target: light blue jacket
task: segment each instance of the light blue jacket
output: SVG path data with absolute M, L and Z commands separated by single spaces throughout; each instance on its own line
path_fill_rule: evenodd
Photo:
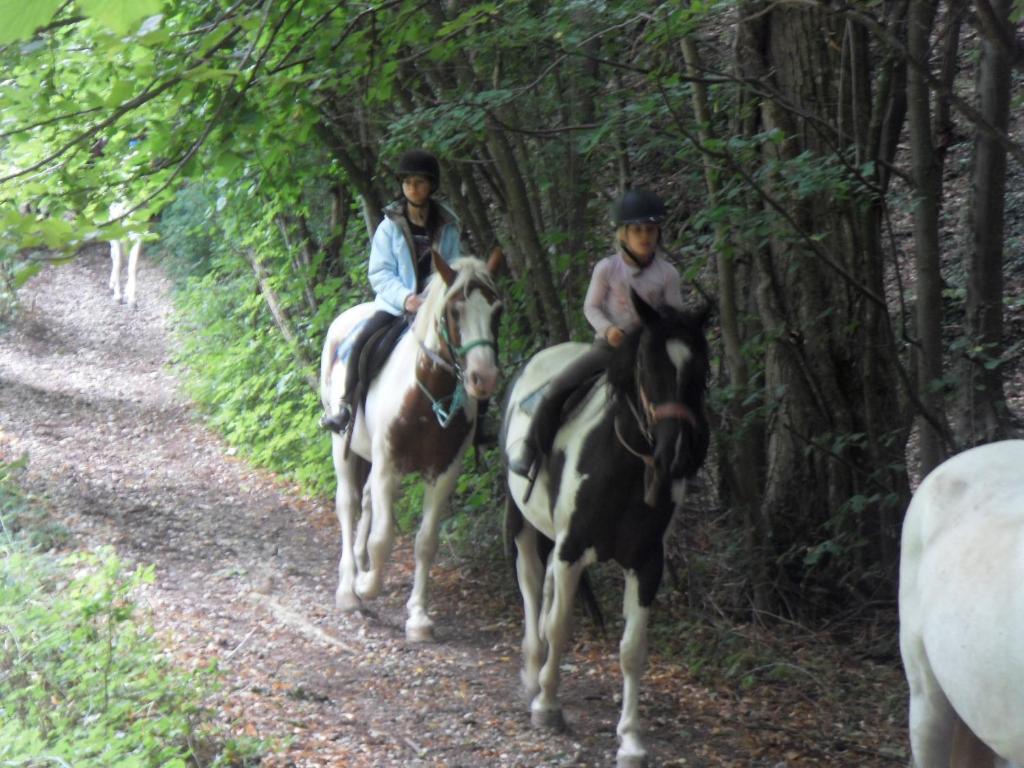
M 416 291 L 416 270 L 413 257 L 412 234 L 403 212 L 402 200 L 387 205 L 384 211 L 384 218 L 377 228 L 372 241 L 368 269 L 369 281 L 376 294 L 374 304 L 376 309 L 385 311 L 396 316 L 403 314 L 405 298 Z M 452 211 L 441 203 L 434 201 L 438 206 L 442 222 L 435 234 L 434 246 L 450 265 L 460 254 L 458 220 Z

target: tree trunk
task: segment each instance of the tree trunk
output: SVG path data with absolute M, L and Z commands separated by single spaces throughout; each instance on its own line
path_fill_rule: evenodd
M 1003 348 L 1003 265 L 1004 213 L 1007 159 L 1005 147 L 985 132 L 977 131 L 975 140 L 969 212 L 970 247 L 969 251 L 966 330 L 968 352 L 961 379 L 958 434 L 964 444 L 973 445 L 1006 437 L 1007 413 L 1003 388 L 1001 359 Z M 996 129 L 1005 132 L 1008 126 L 1011 86 L 1011 66 L 1007 48 L 987 35 L 982 41 L 978 78 L 978 91 L 982 116 Z M 1010 0 L 993 0 L 991 7 L 995 22 L 1009 29 Z
M 750 577 L 754 609 L 767 612 L 772 607 L 766 563 L 770 555 L 768 522 L 761 516 L 760 480 L 764 467 L 762 422 L 751 413 L 750 402 L 751 386 L 748 366 L 742 348 L 735 270 L 729 232 L 725 220 L 717 220 L 714 250 L 718 281 L 718 306 L 726 371 L 733 393 L 725 407 L 722 438 L 718 465 L 728 469 L 725 483 L 728 504 L 739 511 L 746 523 L 746 545 L 752 570 Z M 702 73 L 697 45 L 691 37 L 685 37 L 680 43 L 686 66 L 686 74 L 692 78 L 692 101 L 701 143 L 705 145 L 713 138 L 706 88 L 700 80 Z M 704 155 L 704 169 L 708 208 L 718 205 L 720 187 L 718 173 L 710 158 Z
M 312 389 L 316 390 L 320 387 L 315 365 L 307 355 L 288 315 L 270 283 L 269 276 L 258 256 L 250 250 L 246 250 L 245 255 L 251 266 L 257 279 L 260 291 L 271 314 L 276 326 L 291 350 L 299 368 L 299 372 Z
M 825 190 L 798 196 L 782 186 L 769 192 L 786 207 L 788 226 L 802 234 L 804 246 L 781 232 L 757 258 L 757 307 L 765 329 L 764 388 L 770 413 L 765 450 L 767 461 L 761 514 L 770 527 L 771 560 L 781 600 L 798 592 L 806 608 L 827 608 L 846 598 L 844 583 L 893 591 L 899 500 L 906 481 L 902 451 L 895 345 L 886 310 L 877 297 L 884 295 L 882 254 L 873 200 L 865 193 L 848 201 Z M 830 158 L 839 152 L 870 160 L 871 126 L 883 122 L 871 113 L 871 67 L 862 30 L 848 28 L 825 7 L 743 2 L 740 12 L 743 75 L 765 81 L 778 98 L 761 98 L 759 131 L 782 131 L 785 141 L 765 144 L 765 162 L 799 174 L 798 157 Z M 817 606 L 808 606 L 808 589 L 822 599 Z M 879 565 L 888 579 L 873 580 Z
M 921 474 L 926 474 L 936 467 L 946 456 L 942 427 L 945 412 L 941 382 L 943 373 L 942 320 L 942 280 L 940 270 L 938 233 L 939 197 L 941 180 L 937 156 L 932 141 L 930 94 L 926 72 L 920 67 L 911 67 L 908 76 L 908 130 L 915 199 L 913 216 L 916 283 L 916 333 L 919 341 L 917 371 L 918 396 L 932 418 L 918 417 Z M 918 63 L 927 66 L 935 8 L 934 0 L 910 0 L 908 21 L 908 55 Z

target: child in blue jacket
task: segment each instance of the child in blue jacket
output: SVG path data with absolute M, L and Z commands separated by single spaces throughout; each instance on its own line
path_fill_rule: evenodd
M 344 394 L 339 408 L 334 414 L 321 419 L 321 426 L 341 434 L 349 428 L 353 413 L 352 399 L 358 390 L 358 360 L 363 347 L 373 335 L 405 314 L 415 314 L 423 300 L 421 295 L 432 272 L 432 250 L 437 250 L 449 265 L 459 257 L 459 230 L 457 218 L 448 208 L 432 198 L 440 183 L 440 164 L 433 154 L 419 149 L 406 151 L 399 159 L 396 176 L 402 187 L 402 197 L 385 208 L 384 218 L 373 235 L 368 268 L 368 277 L 376 295 L 374 302 L 377 311 L 366 321 L 352 345 L 347 368 Z

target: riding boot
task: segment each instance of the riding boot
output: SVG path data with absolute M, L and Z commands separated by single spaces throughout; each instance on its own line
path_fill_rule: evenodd
M 348 430 L 352 420 L 352 409 L 349 403 L 343 399 L 339 405 L 339 409 L 334 415 L 325 415 L 319 420 L 320 427 L 342 435 Z
M 539 472 L 542 456 L 546 453 L 540 449 L 532 435 L 528 434 L 522 445 L 519 453 L 514 457 L 510 457 L 509 466 L 510 471 L 527 479 L 528 483 L 523 499 L 524 504 L 528 502 L 531 496 Z

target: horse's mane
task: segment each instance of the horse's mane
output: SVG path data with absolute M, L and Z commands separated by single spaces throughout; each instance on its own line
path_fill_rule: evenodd
M 645 324 L 626 335 L 609 362 L 607 370 L 607 379 L 614 400 L 623 402 L 624 398 L 634 393 L 640 344 L 645 333 L 667 337 L 680 338 L 686 342 L 694 356 L 695 371 L 697 375 L 689 377 L 689 395 L 697 402 L 701 401 L 710 374 L 709 347 L 703 331 L 709 312 L 709 308 L 703 308 L 693 311 L 679 309 L 666 305 L 656 309 L 659 318 L 655 323 Z
M 446 285 L 438 272 L 432 274 L 427 287 L 427 295 L 416 315 L 413 327 L 414 334 L 422 343 L 429 344 L 431 334 L 435 332 L 435 318 L 439 317 L 450 297 L 465 288 L 471 281 L 481 282 L 495 290 L 493 278 L 482 260 L 469 256 L 456 259 L 451 265 L 456 272 L 456 279 L 450 287 Z

